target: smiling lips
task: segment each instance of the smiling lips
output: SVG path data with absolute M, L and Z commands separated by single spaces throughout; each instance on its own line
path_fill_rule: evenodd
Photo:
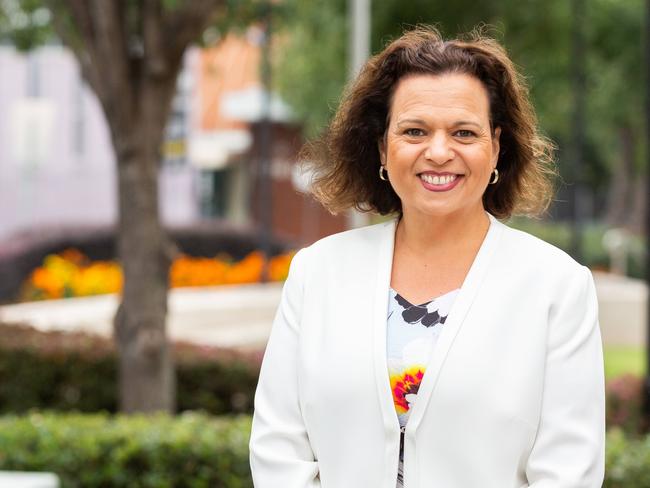
M 432 173 L 428 172 L 419 174 L 419 177 L 426 189 L 433 191 L 447 191 L 455 187 L 463 175 L 450 173 Z

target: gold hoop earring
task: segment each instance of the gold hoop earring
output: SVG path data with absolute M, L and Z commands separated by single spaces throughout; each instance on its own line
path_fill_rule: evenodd
M 388 181 L 388 175 L 387 171 L 383 165 L 380 165 L 379 170 L 379 178 L 384 181 Z M 384 170 L 386 173 L 386 177 L 384 177 Z
M 493 180 L 489 181 L 489 184 L 496 184 L 499 178 L 499 174 L 498 169 L 495 168 L 493 171 Z

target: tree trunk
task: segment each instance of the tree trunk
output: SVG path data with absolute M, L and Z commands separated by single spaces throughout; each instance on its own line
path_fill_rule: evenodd
M 621 127 L 618 132 L 621 149 L 620 157 L 612 175 L 612 181 L 609 192 L 606 219 L 607 224 L 611 226 L 620 226 L 624 224 L 630 224 L 630 215 L 632 203 L 632 181 L 634 177 L 634 140 L 632 132 L 628 127 Z
M 114 329 L 119 355 L 120 409 L 125 412 L 163 410 L 171 413 L 175 408 L 175 379 L 172 352 L 166 337 L 166 326 L 168 275 L 171 258 L 170 245 L 160 220 L 158 198 L 158 169 L 160 157 L 159 150 L 163 137 L 164 123 L 167 119 L 169 102 L 173 94 L 174 79 L 161 86 L 152 86 L 141 91 L 139 117 L 129 134 L 115 128 L 115 148 L 123 148 L 118 154 L 119 209 L 118 250 L 124 273 L 124 288 L 121 303 L 115 318 Z
M 120 409 L 125 412 L 162 410 L 172 412 L 175 406 L 175 381 L 172 355 L 166 334 L 168 275 L 173 250 L 161 224 L 158 208 L 158 168 L 164 131 L 184 51 L 209 25 L 225 2 L 221 0 L 196 0 L 168 5 L 160 0 L 144 0 L 137 2 L 94 0 L 47 0 L 56 30 L 63 42 L 72 49 L 81 67 L 82 74 L 100 100 L 109 127 L 118 165 L 118 253 L 125 277 L 122 300 L 114 321 L 114 333 L 119 355 Z

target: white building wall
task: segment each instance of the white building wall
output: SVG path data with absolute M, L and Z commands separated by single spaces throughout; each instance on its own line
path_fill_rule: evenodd
M 115 159 L 104 117 L 97 99 L 92 92 L 81 80 L 77 63 L 69 51 L 61 46 L 47 46 L 27 55 L 17 53 L 13 47 L 0 44 L 0 240 L 4 240 L 13 234 L 43 225 L 114 224 L 117 218 L 117 199 Z M 197 172 L 187 165 L 164 168 L 161 173 L 160 195 L 162 220 L 167 225 L 189 223 L 199 218 L 196 191 Z M 31 124 L 20 121 L 20 112 L 25 113 L 24 106 L 36 98 L 53 120 L 49 129 L 42 123 L 47 116 L 38 116 Z

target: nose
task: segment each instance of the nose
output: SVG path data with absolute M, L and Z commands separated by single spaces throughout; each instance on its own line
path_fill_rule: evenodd
M 431 135 L 424 153 L 425 158 L 437 164 L 443 164 L 452 159 L 455 156 L 451 147 L 448 135 L 443 131 L 436 131 Z

